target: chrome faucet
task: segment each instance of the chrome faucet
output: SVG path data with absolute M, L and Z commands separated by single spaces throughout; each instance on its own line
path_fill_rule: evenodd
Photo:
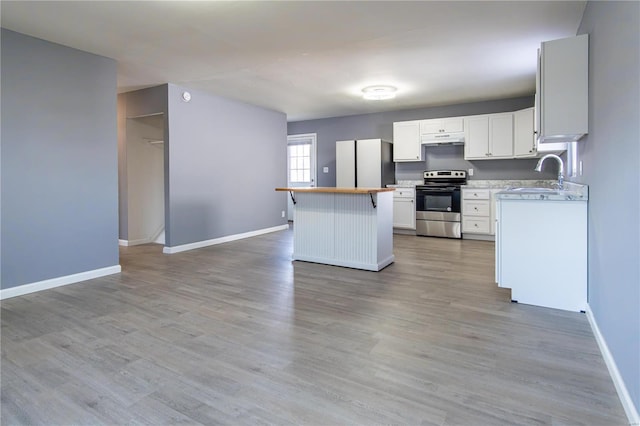
M 544 161 L 548 158 L 556 159 L 559 165 L 558 176 L 558 189 L 563 191 L 564 183 L 564 165 L 562 159 L 558 156 L 554 154 L 548 154 L 540 158 L 534 170 L 541 173 Z

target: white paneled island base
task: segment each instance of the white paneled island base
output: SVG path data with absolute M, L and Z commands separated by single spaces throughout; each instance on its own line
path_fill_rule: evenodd
M 277 188 L 278 191 L 289 191 L 295 199 L 294 216 L 294 241 L 293 260 L 298 260 L 375 271 L 379 271 L 394 261 L 393 248 L 393 188 Z

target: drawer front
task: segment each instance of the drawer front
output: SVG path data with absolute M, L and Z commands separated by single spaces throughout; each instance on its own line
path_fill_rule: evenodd
M 463 200 L 462 212 L 463 216 L 475 216 L 490 217 L 490 201 L 471 201 Z
M 394 192 L 394 198 L 403 198 L 414 199 L 415 197 L 415 191 L 414 189 L 406 188 L 396 188 Z
M 490 226 L 490 218 L 475 218 L 463 217 L 462 224 L 462 233 L 468 233 L 489 234 L 491 233 Z
M 463 189 L 462 191 L 463 199 L 467 199 L 471 200 L 475 199 L 484 200 L 489 200 L 490 198 L 490 190 L 488 189 Z

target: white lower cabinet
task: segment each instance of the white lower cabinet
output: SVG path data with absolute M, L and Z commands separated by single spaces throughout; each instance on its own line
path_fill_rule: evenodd
M 493 240 L 496 232 L 495 227 L 495 213 L 496 209 L 495 194 L 504 188 L 462 188 L 462 228 L 463 238 L 467 238 L 472 237 L 476 239 Z
M 488 189 L 482 189 L 462 188 L 462 234 L 473 234 L 492 235 L 491 216 L 491 191 Z
M 489 217 L 481 218 L 476 218 L 465 216 L 464 215 L 462 224 L 463 230 L 461 231 L 465 234 L 478 234 L 491 235 L 491 226 Z
M 393 205 L 393 228 L 415 230 L 416 228 L 415 188 L 397 188 L 394 192 Z
M 498 199 L 497 203 L 496 266 L 496 280 L 500 287 L 510 288 L 512 300 L 521 303 L 572 311 L 585 311 L 587 301 L 587 201 L 566 201 Z

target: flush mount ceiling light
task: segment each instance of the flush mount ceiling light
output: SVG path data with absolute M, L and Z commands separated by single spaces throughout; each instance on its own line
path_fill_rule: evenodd
M 378 85 L 376 86 L 369 86 L 362 89 L 363 98 L 367 100 L 385 100 L 395 98 L 397 90 L 397 88 L 392 86 L 384 85 Z

